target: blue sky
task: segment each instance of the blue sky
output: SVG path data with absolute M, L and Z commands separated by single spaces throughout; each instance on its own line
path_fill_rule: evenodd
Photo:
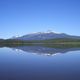
M 69 33 L 67 34 L 76 35 L 80 35 L 80 0 L 0 0 L 0 38 L 9 38 L 16 35 L 23 35 L 28 33 L 37 32 L 43 31 L 52 30 L 56 32 Z

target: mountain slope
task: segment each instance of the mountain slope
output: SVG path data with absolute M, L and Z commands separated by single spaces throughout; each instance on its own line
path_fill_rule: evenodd
M 52 39 L 65 38 L 69 38 L 76 39 L 80 39 L 80 36 L 72 36 L 64 33 L 60 33 L 48 32 L 44 33 L 46 32 L 39 32 L 37 33 L 29 34 L 19 37 L 18 37 L 14 39 L 23 40 L 45 40 Z

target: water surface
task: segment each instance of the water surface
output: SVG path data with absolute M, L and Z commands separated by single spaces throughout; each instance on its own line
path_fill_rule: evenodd
M 21 47 L 17 46 L 19 47 L 4 47 L 0 48 L 0 80 L 80 80 L 80 48 L 74 48 L 62 49 L 56 48 L 58 49 L 45 47 L 37 46 L 19 46 Z

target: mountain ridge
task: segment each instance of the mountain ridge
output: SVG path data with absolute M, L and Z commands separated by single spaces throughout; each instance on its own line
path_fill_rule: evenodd
M 52 39 L 65 38 L 69 38 L 76 39 L 80 39 L 80 36 L 75 36 L 64 33 L 60 33 L 50 32 L 37 32 L 33 33 L 21 36 L 22 37 L 16 37 L 12 39 L 23 40 L 45 40 Z

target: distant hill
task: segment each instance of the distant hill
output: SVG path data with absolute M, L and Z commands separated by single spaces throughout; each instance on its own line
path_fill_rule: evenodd
M 4 41 L 4 39 L 0 39 L 0 43 Z
M 59 33 L 49 32 L 39 32 L 35 33 L 29 34 L 19 37 L 15 37 L 14 39 L 21 40 L 43 40 L 54 39 L 65 38 L 76 39 L 80 39 L 80 36 L 74 36 L 63 33 Z

